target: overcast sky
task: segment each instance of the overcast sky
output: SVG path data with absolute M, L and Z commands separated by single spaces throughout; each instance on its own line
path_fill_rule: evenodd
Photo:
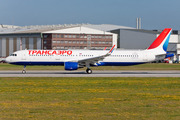
M 136 27 L 136 17 L 141 18 L 142 22 L 142 29 L 150 29 L 148 30 L 157 29 L 163 29 L 167 27 L 172 28 L 175 30 L 180 30 L 180 0 L 0 0 L 0 24 L 6 24 L 11 25 L 13 24 L 18 26 L 41 25 L 64 24 L 88 23 L 93 24 L 110 24 L 126 26 L 131 27 Z

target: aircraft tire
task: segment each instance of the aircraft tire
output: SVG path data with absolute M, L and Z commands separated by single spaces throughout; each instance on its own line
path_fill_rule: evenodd
M 90 73 L 91 75 L 92 71 L 91 69 L 87 69 L 86 71 L 89 75 Z
M 27 72 L 24 70 L 21 72 L 24 74 Z

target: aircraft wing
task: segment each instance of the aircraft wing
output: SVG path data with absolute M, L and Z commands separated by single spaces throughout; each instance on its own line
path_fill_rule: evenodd
M 86 65 L 87 63 L 90 64 L 97 65 L 95 64 L 99 62 L 97 61 L 100 61 L 104 59 L 105 57 L 110 56 L 114 49 L 115 45 L 110 49 L 110 51 L 105 54 L 93 57 L 79 60 L 77 62 L 81 65 Z

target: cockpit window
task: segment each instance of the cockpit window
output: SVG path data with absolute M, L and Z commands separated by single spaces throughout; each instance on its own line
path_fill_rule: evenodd
M 17 56 L 17 54 L 12 54 L 9 56 Z

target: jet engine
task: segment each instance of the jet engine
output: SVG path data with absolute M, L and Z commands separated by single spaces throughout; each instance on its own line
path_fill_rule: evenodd
M 78 63 L 76 62 L 65 62 L 64 65 L 65 70 L 77 70 L 78 68 Z

